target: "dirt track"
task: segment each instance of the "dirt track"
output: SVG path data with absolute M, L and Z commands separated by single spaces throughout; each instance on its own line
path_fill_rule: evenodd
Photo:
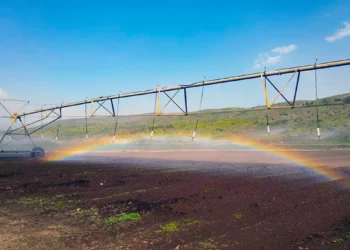
M 151 157 L 145 153 L 138 153 L 138 158 L 127 153 L 109 158 L 105 155 L 101 158 L 93 157 L 86 162 L 77 161 L 61 163 L 18 160 L 1 160 L 0 165 L 0 249 L 216 249 L 350 249 L 350 190 L 344 186 L 350 183 L 350 156 L 344 151 L 322 153 L 322 162 L 330 161 L 324 164 L 344 174 L 344 178 L 338 181 L 324 182 L 324 178 L 276 159 L 269 161 L 261 155 L 245 155 L 239 158 L 239 152 L 234 152 L 236 161 L 228 164 L 228 160 L 210 162 L 211 153 L 201 152 L 208 161 L 199 162 L 186 158 L 174 162 L 178 157 L 174 154 L 169 158 Z M 132 212 L 141 214 L 141 219 L 108 225 L 105 220 L 113 215 Z M 215 155 L 220 159 L 224 159 L 224 153 Z M 127 160 L 132 156 L 133 160 Z

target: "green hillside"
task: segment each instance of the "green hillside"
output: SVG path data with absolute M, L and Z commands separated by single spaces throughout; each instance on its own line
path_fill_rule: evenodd
M 259 106 L 254 109 L 234 108 L 203 110 L 200 115 L 197 132 L 198 136 L 203 136 L 220 139 L 234 135 L 246 136 L 258 138 L 263 141 L 273 143 L 320 143 L 316 140 L 316 108 L 311 106 L 315 105 L 315 101 L 309 100 L 298 101 L 295 109 L 278 109 L 260 110 L 265 106 Z M 350 94 L 343 94 L 319 99 L 318 103 L 321 105 L 328 105 L 339 104 L 339 105 L 319 107 L 319 123 L 321 130 L 321 136 L 322 142 L 342 144 L 346 145 L 350 143 L 350 104 Z M 158 136 L 191 136 L 194 129 L 198 113 L 194 112 L 186 116 L 156 116 L 155 121 L 154 134 Z M 137 117 L 120 117 L 118 126 L 117 135 L 133 135 L 138 134 L 149 135 L 152 127 L 153 116 L 139 116 Z M 62 119 L 60 129 L 60 138 L 65 139 L 85 138 L 85 119 L 74 119 L 68 120 Z M 115 117 L 107 118 L 88 118 L 88 125 L 89 136 L 113 136 L 115 121 Z M 56 135 L 57 123 L 45 128 L 44 133 L 51 136 Z M 267 136 L 266 126 L 267 121 L 266 116 L 268 116 L 269 123 L 271 131 L 271 135 Z M 286 103 L 280 103 L 275 106 L 282 106 Z

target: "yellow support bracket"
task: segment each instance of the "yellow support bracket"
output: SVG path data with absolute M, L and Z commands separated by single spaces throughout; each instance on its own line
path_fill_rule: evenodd
M 159 116 L 161 112 L 161 104 L 160 95 L 161 93 L 159 88 L 158 90 L 158 95 L 157 99 L 158 97 L 157 106 L 157 115 Z
M 93 113 L 93 101 L 91 101 L 90 114 L 89 116 L 92 117 Z
M 10 129 L 16 121 L 19 115 L 20 114 L 16 114 L 15 116 L 14 114 L 12 121 L 10 125 Z
M 48 118 L 49 114 L 48 113 L 47 107 L 46 109 L 46 113 L 45 117 Z
M 262 73 L 261 75 L 261 79 L 264 92 L 265 99 L 266 101 L 266 105 L 268 109 L 269 107 L 270 109 L 271 105 L 269 101 L 268 94 L 266 87 L 266 83 L 265 81 L 266 81 Z

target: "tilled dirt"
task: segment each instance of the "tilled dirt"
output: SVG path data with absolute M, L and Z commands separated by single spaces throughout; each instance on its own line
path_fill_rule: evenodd
M 350 182 L 350 161 L 345 159 L 337 169 L 334 165 L 332 170 L 344 173 L 344 178 L 336 181 L 331 181 L 303 169 L 279 163 L 249 164 L 244 163 L 192 162 L 182 161 L 177 163 L 174 159 L 170 162 L 148 160 L 136 162 L 124 158 L 120 161 L 62 162 L 51 162 L 23 159 L 8 159 L 0 161 L 0 249 L 350 249 L 350 190 L 347 186 Z M 142 218 L 134 221 L 122 221 L 112 224 L 105 223 L 108 217 L 137 212 Z

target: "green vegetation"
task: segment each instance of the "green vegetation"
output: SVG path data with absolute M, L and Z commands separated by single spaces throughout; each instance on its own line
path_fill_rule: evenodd
M 74 213 L 76 214 L 74 215 L 85 216 L 89 216 L 98 215 L 98 209 L 93 207 L 92 208 L 86 209 L 77 208 Z
M 19 237 L 19 242 L 24 243 L 31 244 L 35 244 L 36 242 L 40 242 L 40 238 L 33 236 L 28 236 L 20 238 Z
M 201 222 L 197 220 L 186 219 L 185 221 L 184 221 L 186 226 L 195 225 L 199 224 Z
M 87 177 L 95 176 L 97 174 L 94 172 L 88 171 L 84 171 L 86 172 L 83 172 L 83 175 Z
M 106 219 L 105 222 L 106 224 L 110 225 L 122 222 L 129 221 L 136 221 L 141 219 L 141 215 L 138 213 L 131 213 L 127 214 L 126 213 L 116 216 L 112 216 Z
M 209 242 L 200 242 L 200 245 L 205 249 L 214 250 L 218 248 L 213 244 Z
M 171 233 L 179 231 L 179 226 L 178 222 L 170 222 L 170 223 L 163 225 L 160 226 L 161 228 L 160 232 L 167 233 Z
M 324 105 L 339 104 L 335 106 L 327 106 L 319 107 L 319 124 L 323 138 L 319 143 L 316 139 L 316 114 L 315 101 L 306 100 L 296 102 L 296 108 L 292 109 L 271 109 L 266 111 L 264 106 L 259 106 L 252 109 L 236 108 L 230 108 L 210 110 L 203 110 L 200 116 L 196 135 L 216 139 L 225 139 L 234 136 L 242 136 L 253 137 L 263 143 L 275 143 L 282 144 L 286 147 L 293 147 L 293 144 L 310 144 L 314 145 L 321 144 L 336 144 L 337 147 L 350 147 L 350 105 L 345 105 L 350 103 L 350 94 L 341 95 L 319 99 L 319 104 Z M 183 136 L 190 137 L 193 132 L 195 122 L 197 117 L 195 111 L 187 116 L 158 116 L 155 121 L 154 134 L 159 137 L 166 136 L 172 136 L 176 137 Z M 151 130 L 153 117 L 121 117 L 118 121 L 118 127 L 117 136 L 149 136 Z M 62 120 L 60 130 L 60 139 L 65 140 L 84 138 L 85 134 L 85 123 L 84 119 L 73 119 L 71 120 Z M 93 136 L 113 136 L 115 118 L 108 118 L 100 118 L 89 118 L 88 132 Z M 45 130 L 45 135 L 55 136 L 57 127 L 54 124 L 49 126 Z M 271 136 L 267 136 L 266 127 L 266 113 L 268 116 L 269 124 L 271 131 Z M 277 106 L 285 106 L 285 103 L 281 103 Z M 93 173 L 87 173 L 88 176 Z
M 160 229 L 155 231 L 157 233 L 162 233 L 169 236 L 171 234 L 175 232 L 182 231 L 186 231 L 190 229 L 191 227 L 195 225 L 199 225 L 201 222 L 201 221 L 189 219 L 185 219 L 185 220 L 178 221 L 174 221 L 163 225 L 160 225 Z
M 7 203 L 20 205 L 37 208 L 42 209 L 52 209 L 56 208 L 57 209 L 68 208 L 74 205 L 74 204 L 78 204 L 81 203 L 81 200 L 66 200 L 64 195 L 55 195 L 57 196 L 47 197 L 34 196 L 30 197 L 22 197 L 14 199 L 11 199 L 7 200 Z
M 7 200 L 7 203 L 14 204 L 31 205 L 43 205 L 47 203 L 48 202 L 48 198 L 44 197 L 21 197 L 17 199 L 13 199 Z
M 338 239 L 336 239 L 331 242 L 333 243 L 344 243 L 344 239 L 340 238 Z
M 218 188 L 212 187 L 213 188 L 208 187 L 204 189 L 205 193 L 210 193 L 217 192 L 220 190 Z
M 147 191 L 144 189 L 140 189 L 142 190 L 138 190 L 134 191 L 134 193 L 138 193 L 145 192 Z
M 63 201 L 57 201 L 55 206 L 57 207 L 55 208 L 61 209 L 63 206 Z

